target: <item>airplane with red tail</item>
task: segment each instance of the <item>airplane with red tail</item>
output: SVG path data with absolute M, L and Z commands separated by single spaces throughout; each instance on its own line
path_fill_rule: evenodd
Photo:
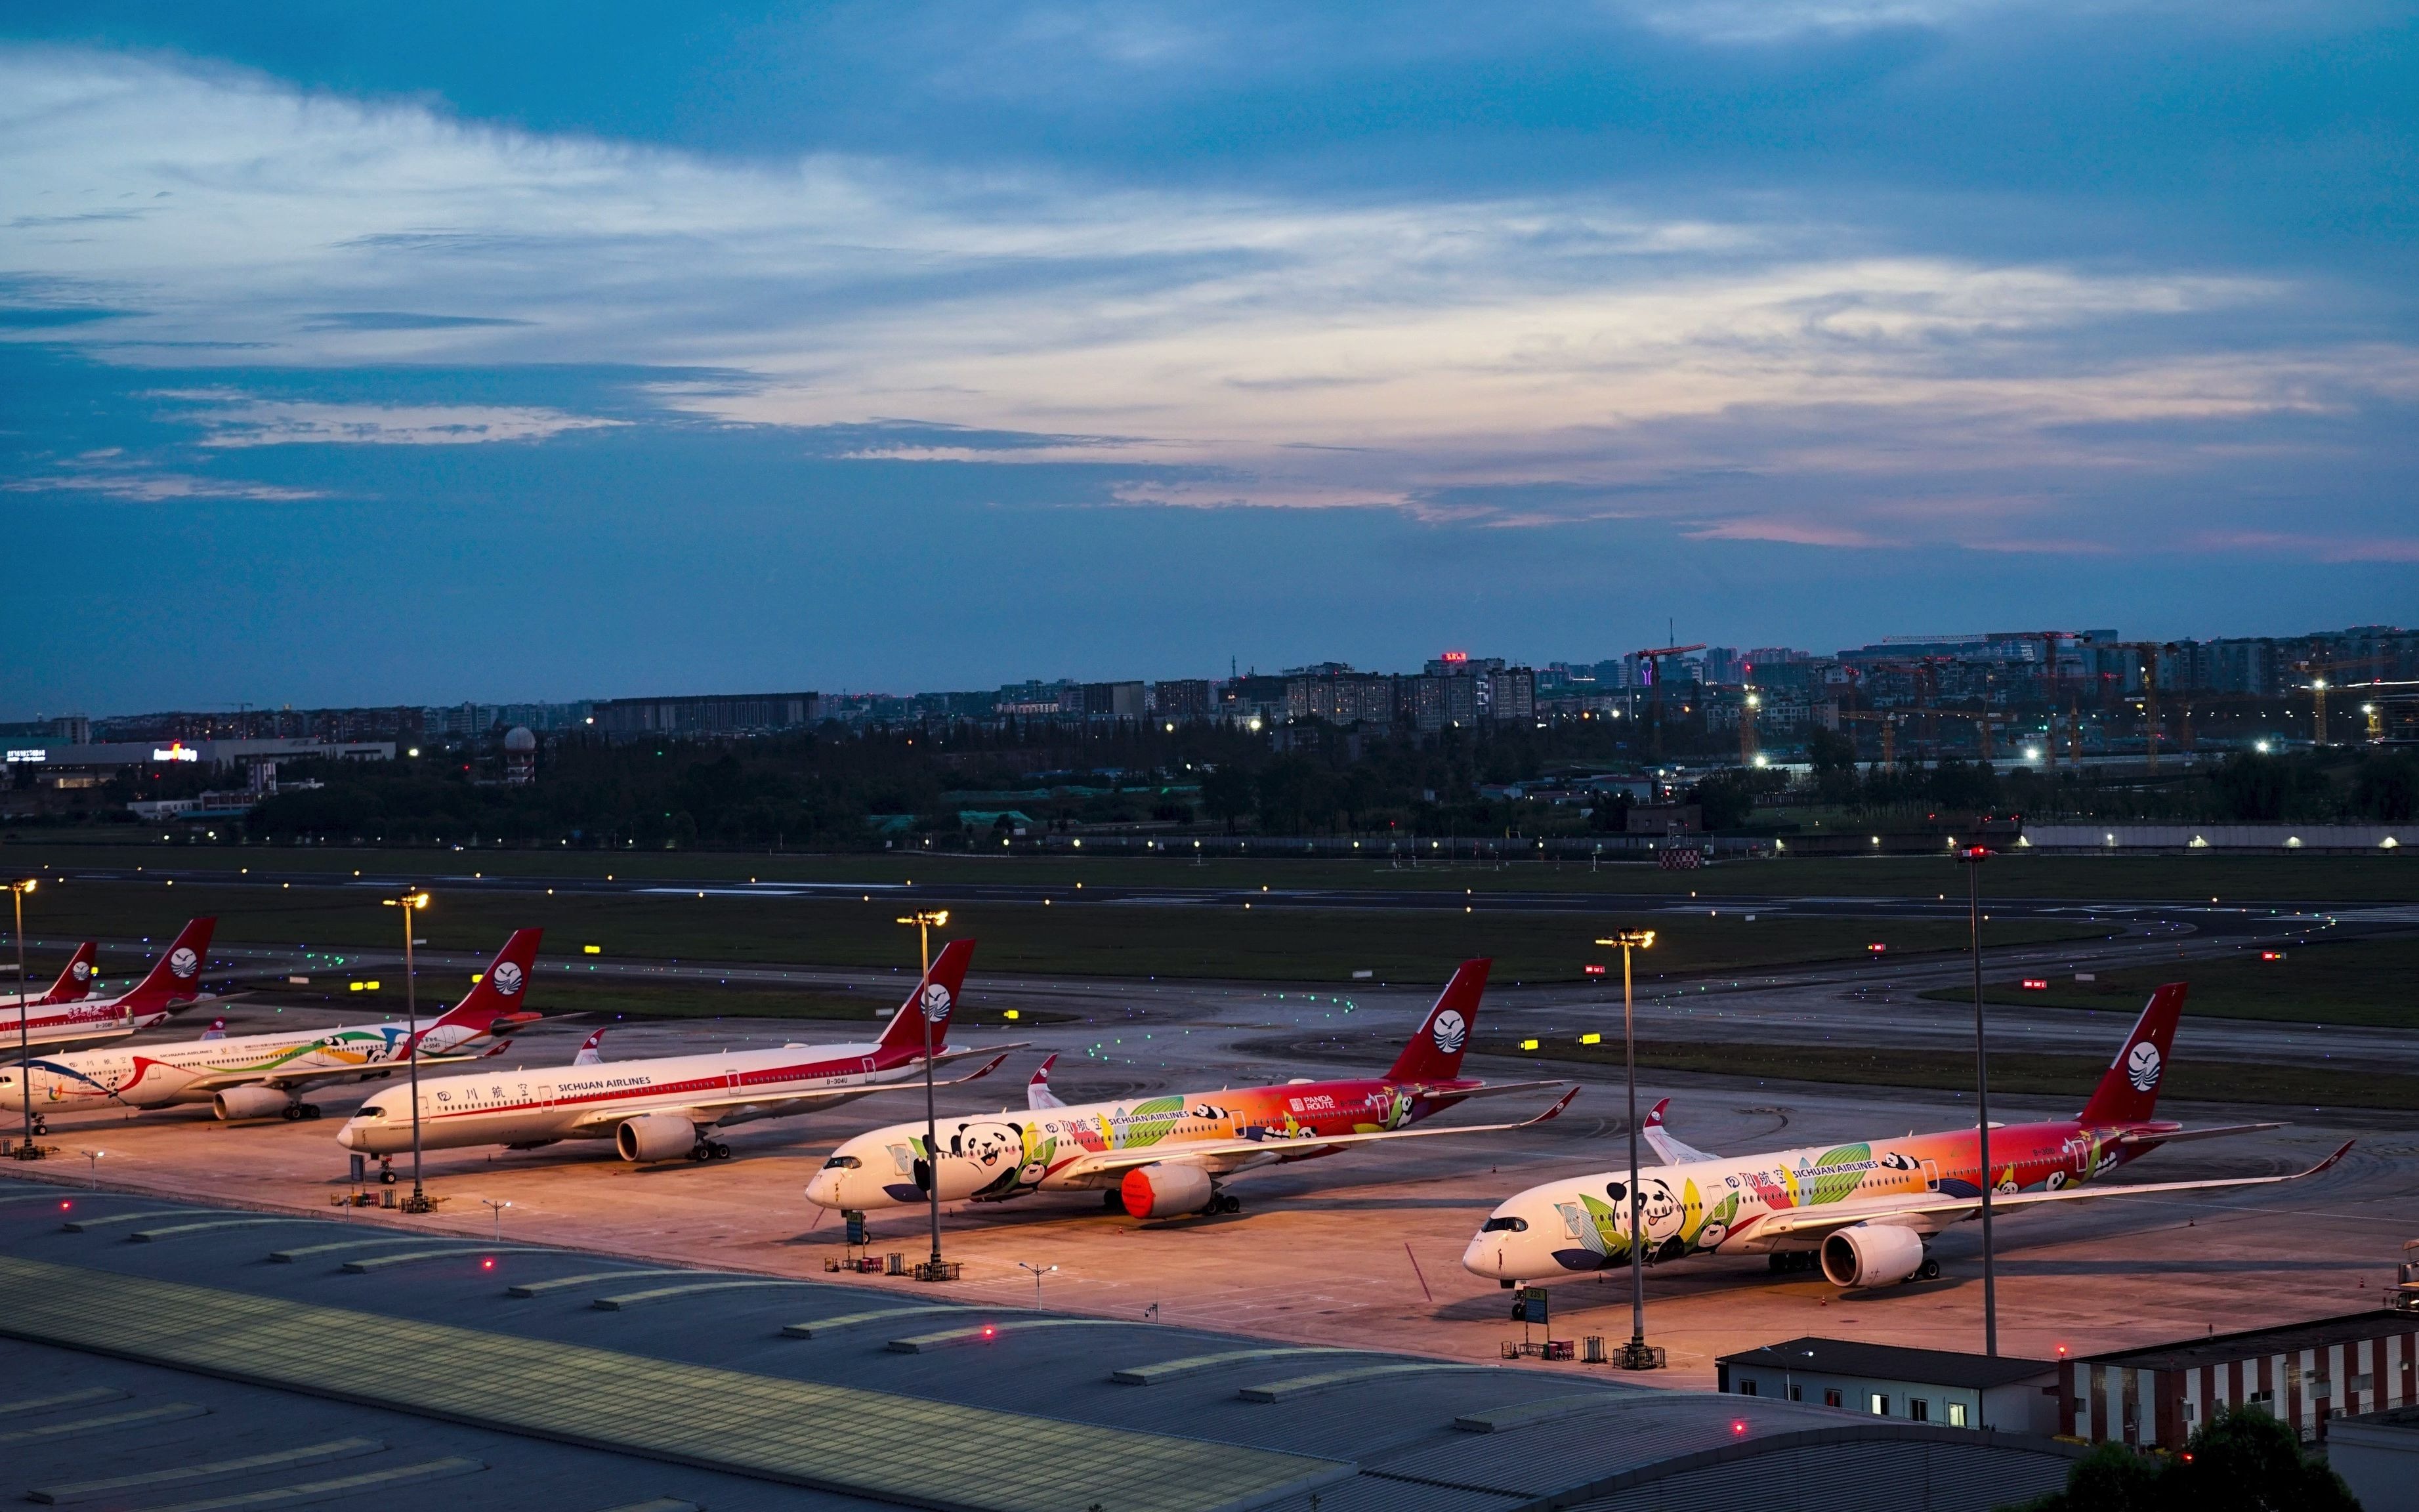
M 1224 1186 L 1241 1173 L 1321 1157 L 1379 1141 L 1506 1132 L 1557 1117 L 1577 1094 L 1575 1088 L 1535 1116 L 1513 1122 L 1422 1128 L 1409 1127 L 1470 1099 L 1566 1085 L 1561 1082 L 1488 1083 L 1462 1076 L 1461 1069 L 1491 962 L 1481 958 L 1462 964 L 1390 1070 L 1382 1077 L 1290 1083 L 1069 1105 L 1049 1089 L 1047 1061 L 1027 1088 L 1027 1108 L 1019 1112 L 940 1119 L 938 1160 L 927 1149 L 925 1122 L 917 1119 L 861 1134 L 842 1144 L 807 1187 L 806 1196 L 820 1206 L 855 1211 L 923 1204 L 936 1185 L 943 1200 L 1001 1201 L 1038 1192 L 1099 1192 L 1107 1207 L 1142 1219 L 1240 1211 L 1240 1201 Z
M 1931 1238 L 1980 1213 L 1984 1179 L 1980 1132 L 1971 1128 L 1724 1158 L 1682 1144 L 1664 1125 L 1666 1099 L 1641 1126 L 1663 1164 L 1640 1169 L 1634 1195 L 1626 1169 L 1563 1179 L 1531 1188 L 1499 1205 L 1466 1246 L 1464 1268 L 1509 1286 L 1547 1282 L 1627 1264 L 1635 1243 L 1649 1265 L 1707 1254 L 1765 1256 L 1776 1273 L 1816 1270 L 1842 1289 L 1938 1276 Z M 2155 1104 L 2186 994 L 2184 983 L 2158 988 L 2083 1109 L 2072 1119 L 1992 1127 L 1988 1134 L 1993 1212 L 2012 1213 L 2049 1204 L 2132 1196 L 2211 1194 L 2302 1180 L 2334 1165 L 2351 1147 L 2348 1143 L 2310 1168 L 2284 1175 L 2119 1185 L 2103 1184 L 2101 1178 L 2163 1146 L 2281 1127 L 2257 1123 L 2192 1129 L 2155 1117 Z
M 421 1078 L 418 1124 L 424 1149 L 490 1146 L 529 1149 L 572 1139 L 608 1140 L 625 1162 L 729 1158 L 732 1149 L 714 1134 L 728 1125 L 818 1111 L 883 1090 L 921 1088 L 928 1042 L 934 1065 L 988 1053 L 986 1063 L 958 1082 L 971 1081 L 997 1069 L 1014 1044 L 979 1050 L 947 1048 L 947 1033 L 972 954 L 973 941 L 960 939 L 945 948 L 874 1042 L 812 1045 L 615 1061 L 602 1060 L 598 1030 L 568 1066 Z M 346 1149 L 386 1157 L 412 1149 L 414 1123 L 410 1088 L 396 1087 L 364 1102 L 337 1135 Z
M 96 946 L 85 941 L 51 992 L 23 1005 L 23 1041 L 31 1046 L 51 1046 L 120 1038 L 158 1024 L 206 997 L 199 984 L 216 921 L 214 917 L 189 919 L 165 952 L 133 988 L 114 998 L 95 998 L 88 996 Z M 0 1015 L 0 1047 L 17 1039 L 16 1005 L 10 1004 Z

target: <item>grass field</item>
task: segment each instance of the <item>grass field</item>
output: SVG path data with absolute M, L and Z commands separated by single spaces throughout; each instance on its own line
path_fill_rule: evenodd
M 2261 961 L 2257 949 L 2178 965 L 2099 972 L 2094 982 L 2076 982 L 2069 976 L 2048 977 L 2048 990 L 2026 990 L 2018 979 L 1986 983 L 1986 1000 L 2010 1004 L 2099 1009 L 2136 1008 L 2155 986 L 2171 980 L 2187 981 L 2186 1013 L 2235 1018 L 2419 1029 L 2419 936 L 2330 939 L 2285 948 L 2283 961 Z M 1971 1000 L 1964 990 L 1938 990 L 1921 995 L 1941 1000 Z
M 1622 896 L 1692 892 L 1707 897 L 1774 894 L 1903 898 L 1956 892 L 1963 876 L 1947 857 L 1857 857 L 1726 861 L 1685 876 L 1638 863 L 1609 864 L 1595 872 L 1579 862 L 1390 866 L 1386 861 L 1219 858 L 1196 865 L 1182 859 L 961 855 L 780 856 L 697 852 L 612 853 L 489 849 L 458 851 L 270 847 L 183 843 L 80 844 L 51 841 L 0 844 L 0 863 L 34 874 L 50 866 L 371 872 L 435 877 L 480 872 L 520 876 L 892 883 L 971 881 L 1056 884 L 1429 888 L 1478 892 L 1551 890 Z M 1995 896 L 2204 903 L 2213 896 L 2227 902 L 2396 903 L 2419 893 L 2419 856 L 2038 856 L 2011 853 L 1991 862 L 1983 885 Z
M 1344 983 L 1364 969 L 1378 981 L 1438 982 L 1469 956 L 1493 955 L 1499 981 L 1581 980 L 1583 964 L 1605 958 L 1590 942 L 1616 928 L 1654 928 L 1659 943 L 1639 964 L 1652 976 L 1728 972 L 1866 958 L 1869 943 L 1886 942 L 1896 956 L 1961 948 L 1964 925 L 1949 920 L 1875 922 L 1825 918 L 1683 917 L 1616 913 L 1548 917 L 1472 911 L 1428 914 L 1288 909 L 1279 906 L 1190 908 L 1071 902 L 1064 904 L 975 904 L 954 909 L 948 933 L 979 940 L 976 969 L 1006 974 L 1188 978 Z M 914 959 L 914 934 L 893 923 L 898 903 L 875 894 L 869 902 L 744 897 L 446 894 L 441 885 L 415 927 L 434 949 L 492 950 L 515 927 L 545 927 L 549 955 L 570 955 L 592 943 L 612 957 L 887 968 Z M 367 890 L 76 882 L 40 890 L 27 920 L 28 935 L 55 942 L 85 936 L 166 938 L 186 917 L 217 914 L 222 942 L 323 948 L 398 947 L 395 915 Z M 1992 925 L 1994 943 L 2004 945 L 2102 937 L 2100 926 L 2024 920 Z
M 584 981 L 548 971 L 532 980 L 527 1006 L 547 1015 L 577 1013 L 594 1020 L 734 1018 L 853 1022 L 871 1026 L 896 1011 L 905 990 L 793 989 L 741 983 L 632 983 L 612 980 Z M 366 1021 L 404 1018 L 407 1007 L 399 970 L 388 969 L 356 978 L 377 980 L 377 991 L 350 991 L 346 972 L 316 972 L 309 988 L 275 983 L 243 989 L 247 1011 L 303 1007 L 340 1010 Z M 990 1027 L 1070 1022 L 1072 1015 L 1024 1010 L 1011 1021 L 1003 1010 L 963 1004 L 953 1022 L 960 1026 Z M 424 1018 L 440 1011 L 468 987 L 467 974 L 421 970 L 419 1006 Z
M 1841 1046 L 1641 1041 L 1637 1050 L 1641 1068 L 1801 1082 L 1929 1088 L 1972 1093 L 1975 1067 L 1971 1053 L 1863 1049 Z M 2419 1077 L 2179 1057 L 2169 1067 L 2161 1092 L 2171 1099 L 2319 1108 L 2419 1109 Z M 1993 1092 L 2069 1097 L 2079 1109 L 2108 1065 L 2102 1057 L 1994 1052 L 1989 1060 Z M 1616 1037 L 1603 1045 L 1581 1045 L 1566 1035 L 1525 1051 L 1517 1036 L 1481 1036 L 1478 1050 L 1537 1062 L 1574 1061 L 1619 1067 L 1623 1050 Z

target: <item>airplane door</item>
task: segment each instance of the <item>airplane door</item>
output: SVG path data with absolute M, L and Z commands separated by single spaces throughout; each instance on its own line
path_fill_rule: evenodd
M 1936 1161 L 1928 1159 L 1922 1162 L 1926 1191 L 1935 1193 L 1939 1191 L 1939 1168 Z

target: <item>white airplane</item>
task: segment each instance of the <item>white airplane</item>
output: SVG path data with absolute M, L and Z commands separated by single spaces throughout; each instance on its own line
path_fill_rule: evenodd
M 74 999 L 54 1001 L 50 995 L 24 1004 L 24 1040 L 34 1047 L 122 1038 L 159 1023 L 205 997 L 198 985 L 216 919 L 201 917 L 188 921 L 167 950 L 135 987 L 114 998 L 95 999 L 79 990 Z M 12 999 L 0 1009 L 0 1053 L 12 1048 L 18 1041 L 19 1005 Z M 71 976 L 78 962 L 85 965 L 84 980 L 89 982 L 91 966 L 88 943 L 69 965 Z
M 1463 1266 L 1509 1288 L 1627 1265 L 1634 1242 L 1649 1265 L 1703 1254 L 1766 1256 L 1774 1272 L 1820 1271 L 1842 1289 L 1937 1277 L 1930 1238 L 1980 1213 L 1982 1175 L 1979 1134 L 1973 1127 L 1723 1159 L 1678 1142 L 1663 1126 L 1660 1103 L 1641 1127 L 1664 1164 L 1640 1170 L 1635 1198 L 1625 1169 L 1567 1178 L 1531 1188 L 1499 1205 L 1467 1245 Z M 2300 1180 L 2334 1165 L 2350 1144 L 2307 1170 L 2274 1176 L 2107 1186 L 2099 1178 L 2166 1144 L 2280 1127 L 2272 1123 L 2189 1129 L 2152 1116 L 2186 990 L 2179 982 L 2160 987 L 2082 1111 L 2072 1119 L 1991 1128 L 1990 1149 L 1994 1212 L 2103 1197 L 2210 1193 Z
M 939 1195 L 943 1200 L 1000 1201 L 1039 1191 L 1101 1192 L 1105 1206 L 1143 1218 L 1240 1211 L 1240 1199 L 1222 1190 L 1223 1182 L 1247 1170 L 1318 1157 L 1376 1141 L 1505 1131 L 1556 1117 L 1576 1094 L 1575 1088 L 1537 1116 L 1516 1122 L 1416 1129 L 1406 1126 L 1468 1099 L 1564 1083 L 1489 1084 L 1461 1077 L 1460 1067 L 1490 963 L 1477 959 L 1462 964 L 1386 1076 L 1321 1082 L 1302 1078 L 1285 1084 L 1068 1106 L 1048 1088 L 1046 1063 L 1028 1087 L 1025 1114 L 940 1119 Z M 927 1202 L 932 1178 L 924 1121 L 916 1119 L 861 1134 L 840 1146 L 805 1189 L 809 1202 L 852 1212 Z
M 730 1148 L 711 1136 L 719 1128 L 742 1122 L 794 1116 L 840 1104 L 880 1090 L 920 1087 L 928 1023 L 934 1065 L 986 1052 L 993 1057 L 971 1074 L 938 1086 L 972 1081 L 997 1068 L 1012 1045 L 983 1052 L 943 1048 L 973 949 L 972 940 L 949 942 L 875 1042 L 811 1045 L 611 1062 L 590 1059 L 596 1035 L 571 1067 L 422 1078 L 419 1113 L 422 1148 L 441 1149 L 497 1145 L 525 1149 L 573 1138 L 609 1139 L 624 1161 L 730 1158 Z M 347 1149 L 386 1156 L 412 1148 L 413 1121 L 409 1088 L 393 1088 L 369 1099 L 337 1134 Z
M 421 1027 L 416 1046 L 408 1024 L 393 1023 L 227 1038 L 219 1025 L 193 1041 L 111 1047 L 39 1057 L 30 1064 L 37 1107 L 53 1112 L 105 1104 L 139 1110 L 208 1102 L 221 1119 L 281 1117 L 293 1120 L 318 1118 L 321 1110 L 300 1095 L 314 1086 L 386 1077 L 417 1055 L 423 1066 L 461 1063 L 474 1057 L 444 1055 L 532 1021 L 540 1015 L 521 1008 L 543 931 L 518 930 L 457 1005 Z M 0 1100 L 17 1098 L 13 1069 L 0 1072 Z M 510 1041 L 501 1041 L 484 1053 L 499 1054 Z

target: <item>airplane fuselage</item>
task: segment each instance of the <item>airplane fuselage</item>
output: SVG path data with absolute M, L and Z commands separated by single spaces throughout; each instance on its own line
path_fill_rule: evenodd
M 1002 1200 L 1039 1191 L 1102 1190 L 1117 1186 L 1121 1174 L 1073 1171 L 1089 1156 L 1110 1151 L 1161 1149 L 1171 1161 L 1182 1158 L 1188 1144 L 1264 1139 L 1268 1155 L 1221 1163 L 1225 1171 L 1336 1152 L 1333 1149 L 1287 1150 L 1287 1139 L 1398 1129 L 1455 1104 L 1454 1089 L 1481 1085 L 1473 1082 L 1407 1083 L 1379 1078 L 1288 1084 L 999 1112 L 994 1116 L 950 1116 L 938 1120 L 938 1189 L 943 1200 Z M 925 1123 L 915 1119 L 859 1135 L 842 1144 L 806 1189 L 809 1199 L 825 1208 L 866 1211 L 927 1201 L 917 1170 L 927 1158 Z
M 854 1100 L 830 1096 L 833 1090 L 861 1087 L 867 1093 L 920 1073 L 920 1056 L 872 1043 L 811 1045 L 433 1077 L 424 1072 L 419 1085 L 422 1147 L 429 1149 L 535 1145 L 573 1138 L 612 1138 L 623 1122 L 649 1115 L 686 1117 L 701 1129 L 785 1116 Z M 413 1141 L 409 1088 L 397 1088 L 374 1096 L 338 1133 L 347 1149 L 378 1155 L 408 1150 Z
M 405 1059 L 410 1030 L 404 1023 L 328 1028 L 310 1035 L 270 1034 L 140 1046 L 123 1046 L 44 1056 L 31 1063 L 36 1102 L 55 1107 L 104 1101 L 140 1109 L 208 1102 L 232 1080 L 269 1080 L 282 1074 L 360 1067 L 366 1075 L 390 1075 Z M 423 1055 L 439 1054 L 474 1037 L 456 1030 L 440 1031 L 423 1024 Z
M 1758 1234 L 1773 1214 L 1894 1197 L 1975 1197 L 1980 1194 L 1979 1134 L 1970 1129 L 1639 1168 L 1643 1258 L 1653 1264 L 1702 1254 L 1758 1254 L 1819 1248 L 1820 1237 L 1779 1239 Z M 1462 1263 L 1475 1274 L 1507 1281 L 1541 1282 L 1628 1263 L 1631 1243 L 1626 1168 L 1540 1183 L 1500 1204 L 1468 1246 Z M 2121 1136 L 2177 1128 L 2166 1122 L 2090 1126 L 2070 1119 L 1993 1128 L 1990 1137 L 1995 1193 L 2062 1189 L 2102 1177 L 2146 1150 Z

